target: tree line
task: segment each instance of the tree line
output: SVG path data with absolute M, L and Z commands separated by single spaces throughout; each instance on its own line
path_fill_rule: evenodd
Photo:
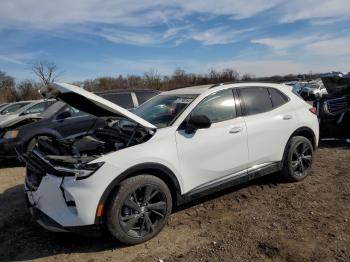
M 262 77 L 258 78 L 250 74 L 246 74 L 240 75 L 236 70 L 230 69 L 219 70 L 211 69 L 206 73 L 200 74 L 189 73 L 182 69 L 178 68 L 170 75 L 162 75 L 155 69 L 151 69 L 142 75 L 128 75 L 126 76 L 120 75 L 113 77 L 103 77 L 72 83 L 91 91 L 96 91 L 118 89 L 156 89 L 161 91 L 170 90 L 182 87 L 209 84 L 214 84 L 238 81 L 258 81 L 281 82 L 299 80 L 308 80 L 318 78 L 319 74 L 310 74 L 296 75 L 292 74 L 281 76 Z M 40 98 L 39 90 L 44 86 L 56 80 L 59 75 L 56 64 L 51 62 L 40 61 L 32 65 L 31 72 L 37 77 L 38 81 L 30 80 L 25 80 L 18 82 L 11 76 L 0 70 L 0 102 L 9 102 L 36 99 Z

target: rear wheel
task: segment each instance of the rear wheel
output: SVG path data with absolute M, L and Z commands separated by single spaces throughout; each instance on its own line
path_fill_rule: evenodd
M 291 139 L 284 161 L 282 173 L 285 178 L 291 181 L 299 181 L 303 179 L 310 174 L 313 160 L 313 147 L 311 142 L 307 138 L 300 136 L 296 136 Z
M 107 226 L 110 232 L 120 241 L 126 244 L 136 244 L 141 243 L 150 239 L 160 232 L 166 223 L 170 215 L 172 207 L 172 200 L 170 191 L 166 184 L 160 179 L 154 176 L 148 175 L 141 175 L 124 180 L 120 185 L 111 202 L 107 211 Z

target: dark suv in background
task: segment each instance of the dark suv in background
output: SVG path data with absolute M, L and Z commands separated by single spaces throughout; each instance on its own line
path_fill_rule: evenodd
M 159 94 L 160 92 L 156 90 L 147 89 L 145 90 L 115 90 L 105 91 L 93 92 L 96 94 L 122 107 L 127 109 L 131 109 L 137 107 L 154 96 Z
M 91 130 L 105 125 L 105 120 L 91 115 L 76 109 L 62 102 L 58 101 L 47 109 L 44 113 L 37 117 L 34 122 L 20 126 L 18 124 L 10 125 L 6 127 L 0 128 L 0 159 L 17 158 L 17 153 L 30 152 L 37 142 L 39 137 L 45 137 L 61 139 L 62 138 L 72 138 L 86 134 Z M 109 91 L 95 92 L 100 96 L 122 107 L 129 109 L 133 109 L 159 93 L 159 91 L 153 90 L 111 90 Z

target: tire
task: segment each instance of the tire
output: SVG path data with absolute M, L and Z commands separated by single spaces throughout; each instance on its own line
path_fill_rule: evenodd
M 113 236 L 121 242 L 128 245 L 135 245 L 146 241 L 157 235 L 165 225 L 171 213 L 172 207 L 172 199 L 170 191 L 166 184 L 160 179 L 151 175 L 141 175 L 129 178 L 121 182 L 118 189 L 112 198 L 107 210 L 107 214 L 106 221 L 107 227 Z
M 34 139 L 33 137 L 27 145 L 25 153 L 31 152 L 34 148 L 38 140 L 36 136 Z
M 296 136 L 291 139 L 287 149 L 283 164 L 282 175 L 288 180 L 294 182 L 302 180 L 310 174 L 313 161 L 313 148 L 312 144 L 308 138 L 301 136 Z
M 33 150 L 37 143 L 39 139 L 40 138 L 44 138 L 49 137 L 45 135 L 39 136 L 41 135 L 34 137 L 29 141 L 29 143 L 27 145 L 25 153 L 31 152 Z

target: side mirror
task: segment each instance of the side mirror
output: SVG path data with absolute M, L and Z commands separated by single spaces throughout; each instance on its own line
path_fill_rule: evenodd
M 203 129 L 208 128 L 211 126 L 211 122 L 209 118 L 207 116 L 203 115 L 194 115 L 196 116 L 191 116 L 188 120 L 186 124 L 186 128 L 185 129 L 186 133 L 193 133 L 198 129 Z
M 63 111 L 65 112 L 61 112 L 56 118 L 56 120 L 63 120 L 72 116 L 70 112 L 68 111 Z

